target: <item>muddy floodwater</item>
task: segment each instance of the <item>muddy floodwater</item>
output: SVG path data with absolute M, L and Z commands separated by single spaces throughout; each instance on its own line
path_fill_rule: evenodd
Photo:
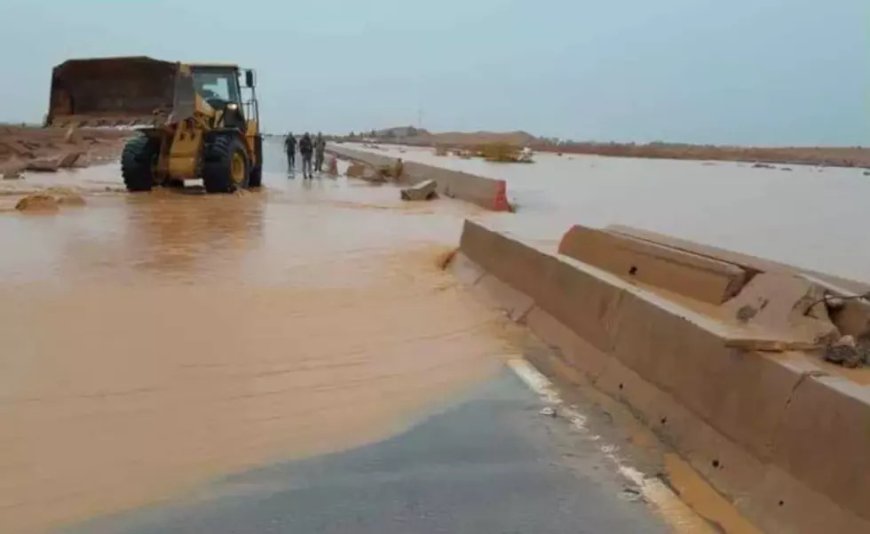
M 517 213 L 503 221 L 512 231 L 531 238 L 552 240 L 576 222 L 598 227 L 613 224 L 629 225 L 870 283 L 870 247 L 865 246 L 870 219 L 870 176 L 864 176 L 864 169 L 778 165 L 768 168 L 755 168 L 748 163 L 682 161 L 539 153 L 532 164 L 498 164 L 475 159 L 436 156 L 431 148 L 385 147 L 374 152 L 507 181 L 510 200 L 517 205 Z
M 463 218 L 480 212 L 468 204 L 447 200 L 434 204 L 402 204 L 397 190 L 326 178 L 309 183 L 287 177 L 277 145 L 270 146 L 265 191 L 234 196 L 207 196 L 193 192 L 159 191 L 137 196 L 115 191 L 121 185 L 117 164 L 76 171 L 74 175 L 27 177 L 18 188 L 50 180 L 80 190 L 88 203 L 52 214 L 0 213 L 0 450 L 0 532 L 27 532 L 70 523 L 179 494 L 201 482 L 265 462 L 342 449 L 387 436 L 427 407 L 495 373 L 511 346 L 508 327 L 498 315 L 463 292 L 439 264 L 457 242 Z

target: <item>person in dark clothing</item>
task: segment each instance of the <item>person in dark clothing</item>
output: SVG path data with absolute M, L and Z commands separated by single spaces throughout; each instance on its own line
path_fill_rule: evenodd
M 299 142 L 299 151 L 302 158 L 302 163 L 303 177 L 307 179 L 313 178 L 312 165 L 312 158 L 314 146 L 310 135 L 306 132 Z
M 321 133 L 318 133 L 316 137 L 314 145 L 315 151 L 315 169 L 318 173 L 322 172 L 325 154 L 325 149 L 326 143 Z
M 287 136 L 284 143 L 285 149 L 287 155 L 288 163 L 289 168 L 291 172 L 295 169 L 295 155 L 297 142 L 291 131 Z

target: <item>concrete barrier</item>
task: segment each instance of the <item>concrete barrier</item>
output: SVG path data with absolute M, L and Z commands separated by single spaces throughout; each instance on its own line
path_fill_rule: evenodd
M 662 288 L 688 297 L 718 305 L 737 294 L 748 279 L 748 273 L 738 265 L 632 237 L 576 225 L 563 235 L 558 252 L 588 264 L 596 266 L 618 275 L 646 284 Z
M 554 348 L 560 365 L 575 369 L 599 389 L 629 405 L 639 417 L 698 470 L 715 487 L 761 527 L 772 532 L 870 532 L 870 416 L 870 387 L 832 376 L 807 353 L 790 351 L 758 352 L 745 347 L 778 345 L 773 333 L 730 319 L 705 305 L 693 306 L 689 300 L 673 300 L 605 270 L 547 250 L 467 220 L 452 268 L 475 290 L 485 294 Z M 789 309 L 795 302 L 777 302 L 778 295 L 759 295 L 770 302 L 770 310 Z M 779 287 L 765 283 L 754 286 L 753 299 L 766 287 Z M 642 257 L 647 262 L 665 261 L 658 254 Z M 603 247 L 594 256 L 603 258 Z M 606 257 L 598 263 L 611 265 Z
M 495 211 L 509 211 L 511 208 L 507 198 L 506 181 L 494 179 L 408 161 L 404 161 L 401 180 L 414 184 L 433 179 L 437 185 L 436 190 L 438 194 L 471 202 L 487 209 Z M 376 167 L 391 166 L 399 159 L 337 145 L 328 145 L 327 150 L 335 155 Z
M 833 289 L 837 288 L 844 292 L 855 293 L 862 293 L 870 291 L 870 286 L 866 283 L 847 279 L 825 273 L 821 273 L 745 254 L 723 249 L 649 231 L 621 225 L 611 225 L 604 229 L 608 232 L 650 242 L 741 266 L 752 276 L 761 272 L 800 273 L 816 278 Z

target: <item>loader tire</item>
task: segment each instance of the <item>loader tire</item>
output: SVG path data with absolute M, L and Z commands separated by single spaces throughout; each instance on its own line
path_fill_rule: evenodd
M 249 165 L 245 145 L 236 136 L 220 136 L 210 143 L 207 149 L 205 161 L 203 167 L 203 184 L 207 193 L 231 193 L 239 189 L 247 188 L 250 176 L 249 171 Z
M 159 144 L 145 136 L 139 136 L 127 142 L 123 150 L 121 160 L 121 168 L 123 179 L 129 192 L 141 192 L 150 191 L 154 184 L 154 174 L 159 153 Z
M 249 187 L 254 188 L 258 188 L 262 186 L 262 167 L 258 165 L 252 168 L 249 179 Z

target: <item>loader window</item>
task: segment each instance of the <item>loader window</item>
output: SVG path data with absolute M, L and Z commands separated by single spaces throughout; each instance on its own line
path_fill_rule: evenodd
M 235 73 L 229 72 L 220 72 L 194 71 L 193 76 L 197 92 L 207 101 L 216 100 L 239 103 L 240 99 L 237 77 Z

